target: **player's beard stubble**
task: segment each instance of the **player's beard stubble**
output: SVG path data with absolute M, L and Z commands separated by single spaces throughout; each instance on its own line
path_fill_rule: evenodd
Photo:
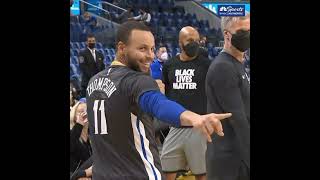
M 146 71 L 141 69 L 140 65 L 139 67 L 139 62 L 143 62 L 142 59 L 138 59 L 137 56 L 131 56 L 130 53 L 126 53 L 125 58 L 127 62 L 129 68 L 130 68 L 136 71 L 141 72 L 147 75 L 150 75 L 150 67 L 146 69 L 148 70 Z

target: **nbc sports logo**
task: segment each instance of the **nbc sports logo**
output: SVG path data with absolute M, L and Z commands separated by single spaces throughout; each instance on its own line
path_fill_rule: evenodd
M 245 5 L 239 5 L 229 4 L 225 4 L 223 5 L 218 5 L 218 16 L 245 16 Z
M 221 11 L 225 11 L 226 13 L 227 9 L 225 6 L 223 6 L 218 10 Z

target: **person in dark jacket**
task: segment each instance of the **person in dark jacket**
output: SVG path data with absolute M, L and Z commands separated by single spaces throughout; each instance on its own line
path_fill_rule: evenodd
M 200 38 L 199 45 L 200 43 L 199 54 L 200 55 L 201 55 L 207 58 L 209 57 L 209 55 L 207 45 L 207 40 L 206 36 L 201 35 Z
M 81 91 L 80 95 L 81 97 L 85 97 L 86 90 L 88 82 L 89 82 L 90 78 L 99 72 L 105 69 L 104 58 L 103 54 L 100 52 L 95 48 L 96 44 L 96 40 L 94 36 L 92 35 L 88 35 L 87 40 L 87 48 L 79 53 L 79 64 L 82 76 L 81 81 Z
M 213 135 L 214 143 L 208 143 L 207 148 L 207 166 L 208 180 L 250 180 L 250 81 L 244 67 L 244 53 L 250 46 L 250 13 L 242 17 L 222 17 L 221 24 L 223 31 L 225 43 L 222 51 L 211 64 L 208 71 L 206 79 L 207 109 L 207 113 L 216 113 L 231 112 L 232 116 L 227 120 L 222 122 L 225 135 L 223 138 Z
M 88 120 L 86 116 L 86 103 L 84 98 L 82 98 L 73 107 L 70 113 L 70 173 L 72 173 L 84 162 L 91 156 L 91 148 L 89 140 L 88 131 Z

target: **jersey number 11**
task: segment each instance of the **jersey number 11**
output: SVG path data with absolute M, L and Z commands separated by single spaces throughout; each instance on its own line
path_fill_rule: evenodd
M 101 117 L 100 115 L 101 128 L 101 132 L 100 134 L 108 134 L 107 129 L 107 124 L 105 115 L 104 100 L 101 100 L 99 111 L 100 109 L 100 113 Z M 95 130 L 95 134 L 99 134 L 98 130 L 98 112 L 99 102 L 100 100 L 95 100 L 94 103 L 94 108 L 93 106 L 94 114 Z

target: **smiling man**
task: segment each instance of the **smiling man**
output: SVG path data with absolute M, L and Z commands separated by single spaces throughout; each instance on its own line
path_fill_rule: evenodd
M 139 22 L 129 21 L 119 26 L 116 38 L 116 47 L 117 49 L 116 58 L 110 67 L 94 76 L 90 81 L 87 90 L 87 109 L 89 124 L 89 130 L 93 154 L 93 165 L 92 174 L 93 180 L 103 180 L 107 179 L 118 180 L 161 180 L 163 177 L 161 170 L 160 160 L 154 135 L 153 120 L 153 116 L 176 127 L 183 126 L 192 126 L 201 132 L 211 142 L 210 135 L 214 132 L 223 136 L 222 128 L 220 120 L 230 117 L 231 113 L 221 114 L 215 114 L 199 115 L 187 110 L 179 104 L 169 100 L 160 92 L 157 84 L 148 73 L 150 68 L 150 64 L 154 58 L 154 37 L 147 26 Z M 136 118 L 131 118 L 131 113 L 135 115 Z

